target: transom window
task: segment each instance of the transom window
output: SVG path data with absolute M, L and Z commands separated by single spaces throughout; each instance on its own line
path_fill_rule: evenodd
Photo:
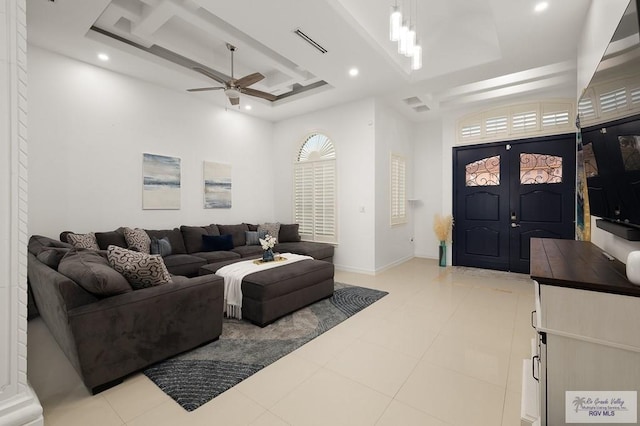
M 294 169 L 294 214 L 295 222 L 299 224 L 299 232 L 302 240 L 337 243 L 336 222 L 336 198 L 337 194 L 336 185 L 336 156 L 334 144 L 325 134 L 314 133 L 304 141 L 298 153 Z

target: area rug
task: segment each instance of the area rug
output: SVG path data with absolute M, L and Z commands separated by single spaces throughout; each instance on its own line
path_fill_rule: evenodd
M 335 283 L 335 290 L 332 297 L 322 300 L 282 318 L 262 329 L 246 321 L 224 318 L 222 336 L 216 341 L 148 368 L 144 372 L 156 385 L 186 410 L 193 411 L 199 407 L 258 371 L 318 336 L 385 296 L 387 292 L 339 283 Z

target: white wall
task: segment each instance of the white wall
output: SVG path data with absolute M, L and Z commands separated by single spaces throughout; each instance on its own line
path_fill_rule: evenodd
M 413 125 L 397 112 L 380 101 L 375 101 L 375 108 L 375 236 L 376 240 L 375 261 L 375 271 L 379 272 L 414 257 L 414 244 L 411 240 L 414 236 L 414 214 L 412 204 L 407 202 L 407 223 L 391 226 L 390 197 L 390 158 L 392 153 L 403 156 L 406 161 L 406 190 L 407 198 L 414 198 L 414 156 Z
M 582 33 L 578 47 L 577 72 L 577 98 L 579 98 L 588 85 L 597 68 L 598 65 L 626 9 L 631 0 L 592 0 L 590 8 L 587 14 Z
M 374 102 L 371 98 L 319 111 L 275 123 L 274 134 L 274 166 L 277 171 L 275 178 L 276 195 L 275 216 L 282 221 L 291 220 L 293 213 L 292 190 L 293 176 L 293 165 L 297 152 L 308 135 L 314 132 L 318 132 L 328 135 L 335 145 L 337 158 L 338 220 L 338 244 L 335 251 L 334 263 L 339 269 L 368 273 L 375 273 L 375 157 Z
M 439 242 L 433 231 L 433 218 L 436 213 L 445 214 L 451 213 L 450 204 L 444 204 L 443 191 L 445 179 L 443 171 L 451 168 L 451 162 L 443 161 L 443 128 L 442 121 L 431 121 L 431 122 L 415 125 L 414 136 L 414 198 L 419 199 L 412 208 L 414 216 L 414 235 L 415 256 L 428 258 L 437 259 Z
M 234 111 L 229 111 L 204 103 L 188 93 L 180 93 L 30 46 L 29 51 L 29 110 L 30 118 L 29 219 L 30 233 L 56 237 L 61 230 L 88 231 L 109 231 L 121 226 L 135 226 L 156 229 L 184 224 L 201 225 L 213 223 L 230 224 L 244 222 L 254 223 L 281 219 L 274 216 L 274 177 L 279 171 L 273 168 L 262 171 L 274 158 L 272 124 Z M 142 156 L 144 152 L 180 157 L 182 173 L 181 210 L 142 210 Z M 203 160 L 232 164 L 232 209 L 203 209 L 202 164 Z

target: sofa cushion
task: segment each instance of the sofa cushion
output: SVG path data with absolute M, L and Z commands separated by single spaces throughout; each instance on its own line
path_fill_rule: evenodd
M 125 248 L 127 247 L 127 243 L 124 234 L 124 228 L 119 228 L 115 230 L 107 232 L 96 232 L 95 234 L 98 245 L 101 250 L 106 250 L 109 245 L 114 245 Z
M 143 229 L 137 228 L 133 229 L 126 227 L 124 229 L 124 235 L 128 248 L 145 254 L 150 254 L 150 246 L 151 240 L 149 236 Z
M 91 232 L 90 233 L 82 234 L 69 233 L 66 240 L 76 248 L 82 248 L 95 250 L 99 250 L 96 238 L 95 233 Z
M 303 255 L 307 255 L 319 260 L 332 258 L 334 254 L 334 246 L 330 244 L 313 242 L 304 242 L 291 242 L 279 243 L 274 247 L 274 251 L 282 253 L 290 252 Z
M 60 262 L 63 257 L 72 249 L 68 248 L 47 247 L 42 249 L 37 255 L 37 259 L 51 268 L 57 270 Z
M 231 234 L 229 234 L 218 236 L 202 235 L 202 251 L 213 251 L 230 250 L 234 248 L 233 237 Z
M 279 232 L 278 237 L 278 242 L 284 243 L 285 242 L 298 242 L 302 239 L 299 234 L 299 224 L 280 224 Z
M 150 250 L 150 254 L 158 254 L 163 257 L 170 255 L 172 253 L 172 249 L 168 237 L 159 238 L 153 237 L 151 239 Z
M 168 270 L 171 274 L 185 276 L 189 277 L 196 276 L 200 267 L 208 263 L 204 258 L 189 254 L 172 254 L 162 259 L 163 260 Z
M 263 223 L 265 224 L 260 224 L 258 227 L 258 231 L 265 231 L 266 233 L 267 234 L 272 236 L 278 240 L 279 236 L 280 223 Z
M 246 244 L 245 231 L 249 231 L 248 225 L 244 223 L 240 224 L 234 225 L 217 225 L 220 233 L 220 235 L 232 235 L 233 239 L 233 246 L 236 247 L 241 246 Z
M 251 231 L 257 231 L 258 229 L 258 225 L 252 224 L 246 224 L 250 232 Z
M 264 251 L 260 245 L 247 245 L 233 248 L 232 252 L 238 253 L 242 258 L 250 257 L 258 255 L 262 255 Z
M 203 252 L 193 253 L 192 255 L 206 260 L 207 263 L 217 262 L 221 261 L 230 260 L 239 260 L 242 256 L 234 251 L 210 251 L 208 252 Z
M 134 251 L 111 245 L 108 247 L 107 252 L 109 264 L 117 271 L 121 273 L 131 285 L 135 289 L 139 289 L 167 283 L 170 281 L 170 275 L 163 261 L 162 257 Z
M 166 237 L 168 238 L 172 248 L 172 254 L 187 254 L 182 234 L 179 228 L 175 228 L 170 230 L 145 230 L 150 237 L 154 237 L 159 238 Z
M 260 239 L 265 237 L 267 232 L 263 231 L 245 231 L 245 235 L 246 243 L 247 246 L 254 245 L 260 245 Z
M 202 251 L 202 235 L 220 235 L 216 225 L 202 226 L 183 226 L 180 227 L 187 253 L 196 253 Z
M 58 268 L 59 272 L 74 281 L 88 292 L 101 297 L 111 296 L 132 291 L 132 289 L 125 277 L 112 268 L 107 260 L 104 256 L 96 251 L 88 249 L 71 249 L 60 261 Z
M 49 237 L 38 235 L 32 235 L 29 240 L 28 245 L 28 252 L 29 252 L 37 256 L 43 249 L 51 247 L 64 248 L 74 248 L 71 244 L 53 239 Z

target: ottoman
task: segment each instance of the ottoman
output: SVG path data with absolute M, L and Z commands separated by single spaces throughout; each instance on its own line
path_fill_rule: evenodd
M 317 301 L 332 296 L 334 288 L 334 264 L 314 259 L 308 259 L 253 273 L 244 277 L 241 285 L 242 291 L 242 317 L 259 326 L 264 327 L 279 318 Z M 221 266 L 215 265 L 205 265 L 200 268 L 200 275 L 213 274 Z

